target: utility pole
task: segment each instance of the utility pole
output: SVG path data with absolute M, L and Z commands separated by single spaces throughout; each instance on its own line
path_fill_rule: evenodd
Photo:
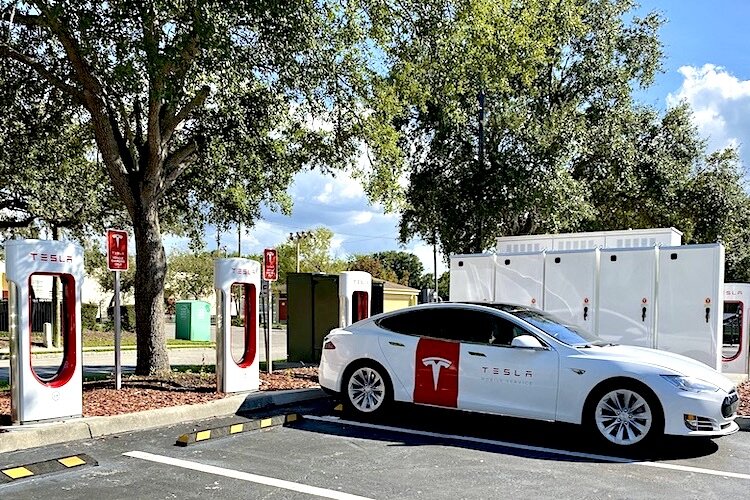
M 480 91 L 478 96 L 479 104 L 479 111 L 478 138 L 479 142 L 478 147 L 478 171 L 481 184 L 478 186 L 476 214 L 478 220 L 476 248 L 476 253 L 482 253 L 482 243 L 483 239 L 482 234 L 483 214 L 482 199 L 483 191 L 482 187 L 484 180 L 484 132 L 483 128 L 484 118 L 484 107 L 485 97 L 483 89 L 480 86 Z
M 241 248 L 242 229 L 241 222 L 238 222 L 238 257 L 242 257 Z
M 290 240 L 296 242 L 296 272 L 299 273 L 300 271 L 300 239 L 305 238 L 312 237 L 313 233 L 309 231 L 299 231 L 295 233 L 290 233 L 289 236 Z

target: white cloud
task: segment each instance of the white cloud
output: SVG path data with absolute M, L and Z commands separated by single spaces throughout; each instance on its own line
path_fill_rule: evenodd
M 691 106 L 694 114 L 694 121 L 700 132 L 708 141 L 708 150 L 712 151 L 731 146 L 741 147 L 750 141 L 750 80 L 739 80 L 724 68 L 706 63 L 703 67 L 682 66 L 679 70 L 684 79 L 680 87 L 674 94 L 670 93 L 667 97 L 667 104 L 672 107 L 684 100 Z M 740 154 L 744 157 L 750 152 L 740 148 Z M 749 158 L 745 158 L 744 163 L 750 164 Z
M 373 218 L 373 213 L 368 211 L 358 211 L 353 214 L 350 220 L 352 224 L 359 225 L 366 224 L 370 222 Z

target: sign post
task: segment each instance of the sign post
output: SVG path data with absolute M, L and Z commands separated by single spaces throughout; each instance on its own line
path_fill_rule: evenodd
M 121 355 L 120 351 L 121 335 L 121 317 L 120 294 L 120 271 L 124 271 L 128 270 L 127 231 L 109 229 L 107 232 L 107 260 L 108 270 L 114 271 L 114 292 L 115 296 L 114 313 L 115 343 L 115 384 L 117 390 L 121 389 L 122 384 L 121 371 Z
M 267 317 L 265 335 L 266 358 L 267 366 L 267 373 L 272 373 L 271 344 L 271 334 L 273 318 L 273 305 L 272 282 L 278 280 L 278 261 L 277 250 L 266 248 L 264 252 L 263 279 L 267 281 Z

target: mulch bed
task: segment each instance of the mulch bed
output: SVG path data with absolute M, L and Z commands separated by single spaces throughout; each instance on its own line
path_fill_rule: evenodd
M 123 387 L 119 392 L 113 388 L 114 381 L 109 380 L 84 383 L 83 404 L 83 416 L 108 416 L 165 407 L 200 403 L 223 398 L 226 394 L 216 392 L 216 381 L 214 373 L 173 373 L 165 378 L 130 376 L 123 377 Z M 261 372 L 260 391 L 269 391 L 318 387 L 317 367 L 294 368 L 275 371 L 271 374 Z M 745 382 L 738 387 L 740 402 L 738 414 L 750 417 L 750 382 Z M 10 391 L 2 391 L 0 395 L 0 425 L 10 425 Z
M 166 407 L 201 403 L 222 398 L 227 394 L 216 392 L 216 379 L 214 373 L 173 373 L 165 378 L 159 378 L 136 376 L 123 376 L 123 387 L 120 391 L 113 389 L 114 381 L 108 380 L 84 383 L 83 402 L 83 416 L 108 416 Z M 275 371 L 271 374 L 261 372 L 260 391 L 269 391 L 318 387 L 317 367 L 303 367 Z M 0 395 L 0 425 L 10 425 L 10 391 L 2 391 Z

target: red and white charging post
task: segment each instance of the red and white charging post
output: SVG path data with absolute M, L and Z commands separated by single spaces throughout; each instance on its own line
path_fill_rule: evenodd
M 278 279 L 278 259 L 277 250 L 272 248 L 268 248 L 264 250 L 263 278 L 267 283 L 267 318 L 265 334 L 266 357 L 267 365 L 267 373 L 272 373 L 271 344 L 271 336 L 273 316 L 273 312 L 272 307 L 273 303 L 272 288 L 271 284 Z
M 120 271 L 128 271 L 128 252 L 127 231 L 110 229 L 107 232 L 107 262 L 108 270 L 115 272 L 114 281 L 114 292 L 115 296 L 114 313 L 115 343 L 115 381 L 117 390 L 121 389 L 122 384 L 121 371 L 121 355 L 120 350 L 121 338 Z

